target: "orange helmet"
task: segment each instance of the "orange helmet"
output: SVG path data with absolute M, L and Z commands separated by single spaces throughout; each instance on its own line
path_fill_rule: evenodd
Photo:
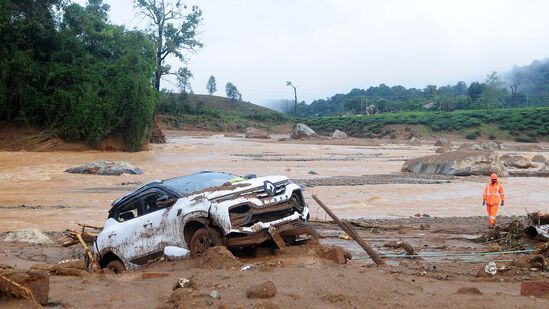
M 496 174 L 497 173 L 492 173 L 490 177 L 491 180 L 497 180 L 498 178 Z

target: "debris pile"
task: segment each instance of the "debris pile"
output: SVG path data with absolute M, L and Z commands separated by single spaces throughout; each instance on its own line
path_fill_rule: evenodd
M 496 226 L 480 237 L 475 240 L 477 242 L 487 244 L 491 246 L 491 251 L 498 251 L 521 250 L 525 248 L 522 238 L 524 229 L 524 225 L 518 220 L 514 220 L 509 223 L 504 225 L 500 225 Z

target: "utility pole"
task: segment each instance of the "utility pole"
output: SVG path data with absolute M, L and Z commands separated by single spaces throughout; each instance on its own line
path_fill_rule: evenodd
M 294 91 L 294 117 L 298 116 L 297 115 L 297 92 L 296 87 L 291 81 L 287 81 L 287 84 L 285 85 L 292 87 Z

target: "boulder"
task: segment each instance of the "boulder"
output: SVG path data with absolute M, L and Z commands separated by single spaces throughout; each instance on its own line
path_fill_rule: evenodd
M 530 160 L 524 157 L 517 155 L 504 155 L 499 158 L 503 161 L 503 164 L 507 167 L 511 167 L 515 168 L 524 169 L 534 167 L 534 166 Z
M 408 146 L 419 146 L 421 145 L 421 141 L 417 138 L 415 136 L 411 138 L 407 143 Z
M 407 160 L 400 171 L 404 172 L 419 173 L 445 175 L 465 176 L 476 175 L 491 175 L 493 172 L 500 176 L 508 176 L 509 174 L 499 157 L 497 153 L 489 151 L 472 151 L 466 152 L 463 151 L 459 152 L 448 152 L 437 155 L 433 155 Z
M 540 163 L 545 163 L 547 162 L 546 158 L 542 155 L 535 155 L 532 159 L 531 161 L 533 162 Z
M 435 143 L 434 146 L 439 146 L 452 147 L 452 143 L 446 138 L 438 138 Z
M 496 141 L 490 141 L 485 143 L 484 143 L 480 145 L 484 150 L 490 150 L 494 151 L 501 150 L 503 149 L 502 144 Z
M 301 123 L 298 123 L 294 128 L 291 134 L 291 138 L 296 139 L 309 138 L 318 137 L 318 134 L 313 130 L 306 125 Z
M 66 169 L 65 172 L 70 173 L 88 174 L 107 175 L 114 175 L 118 176 L 124 173 L 129 174 L 143 174 L 143 170 L 140 169 L 127 162 L 121 161 L 116 161 L 96 160 L 98 161 L 91 162 L 81 166 Z
M 252 286 L 247 290 L 246 294 L 248 298 L 271 298 L 275 296 L 277 292 L 277 290 L 274 284 L 270 281 L 267 281 L 262 283 Z
M 270 139 L 271 138 L 269 134 L 264 130 L 255 128 L 254 127 L 250 127 L 246 129 L 246 133 L 244 137 L 249 138 Z
M 332 138 L 340 139 L 344 139 L 348 138 L 348 135 L 344 132 L 339 130 L 335 130 L 332 135 Z
M 459 147 L 456 151 L 474 151 L 483 150 L 483 148 L 477 144 L 465 143 L 460 146 Z
M 452 151 L 450 147 L 446 146 L 443 146 L 439 148 L 434 152 L 439 153 L 443 153 Z

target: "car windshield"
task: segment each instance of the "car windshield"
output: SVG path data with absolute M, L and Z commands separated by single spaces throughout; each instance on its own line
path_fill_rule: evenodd
M 216 187 L 223 185 L 231 180 L 240 177 L 235 175 L 225 173 L 213 172 L 204 172 L 185 176 L 177 177 L 163 181 L 163 184 L 178 192 L 183 196 L 191 195 L 191 194 L 202 191 L 209 188 Z

